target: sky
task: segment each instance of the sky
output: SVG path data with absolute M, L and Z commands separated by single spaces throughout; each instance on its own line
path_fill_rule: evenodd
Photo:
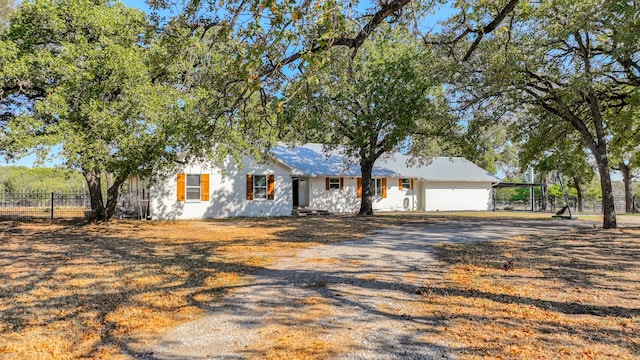
M 148 6 L 145 1 L 141 0 L 122 0 L 123 3 L 129 7 L 139 8 L 140 9 L 146 12 L 149 12 L 150 10 Z

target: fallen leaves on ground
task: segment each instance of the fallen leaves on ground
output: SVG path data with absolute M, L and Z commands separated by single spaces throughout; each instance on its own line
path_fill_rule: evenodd
M 279 256 L 290 256 L 301 248 L 358 237 L 375 227 L 375 221 L 347 217 L 343 218 L 271 219 L 243 219 L 200 221 L 151 222 L 124 221 L 98 225 L 83 225 L 70 223 L 0 221 L 0 307 L 0 359 L 24 359 L 133 358 L 143 345 L 178 325 L 198 317 L 222 298 L 226 292 L 247 281 L 247 276 L 259 270 Z
M 420 316 L 430 318 L 440 325 L 424 340 L 449 345 L 460 359 L 605 359 L 637 359 L 640 347 L 640 229 L 620 229 L 607 231 L 585 231 L 556 235 L 523 236 L 506 241 L 460 245 L 443 245 L 438 248 L 440 257 L 447 274 L 422 288 L 423 300 L 419 307 Z
M 304 247 L 352 239 L 378 228 L 403 224 L 454 221 L 456 214 L 443 217 L 420 214 L 405 214 L 368 218 L 346 217 L 154 222 L 123 221 L 104 225 L 82 225 L 70 223 L 0 221 L 0 359 L 130 359 L 140 355 L 147 344 L 178 325 L 197 318 L 217 304 L 227 292 L 250 281 L 248 276 L 283 256 L 291 256 Z M 503 242 L 439 247 L 442 264 L 434 264 L 434 272 L 420 292 L 412 320 L 422 320 L 425 342 L 449 346 L 461 359 L 490 358 L 533 358 L 546 359 L 633 358 L 639 354 L 640 230 L 626 230 L 579 232 L 556 236 L 521 237 Z M 276 359 L 318 359 L 334 357 L 350 345 L 347 338 L 327 341 L 315 320 L 331 309 L 324 298 L 301 298 L 299 313 L 287 320 L 289 325 L 265 324 L 265 340 L 257 357 Z

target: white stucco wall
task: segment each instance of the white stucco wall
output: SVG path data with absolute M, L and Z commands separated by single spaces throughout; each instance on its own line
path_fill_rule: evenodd
M 336 213 L 349 213 L 356 212 L 359 208 L 360 201 L 357 197 L 357 181 L 355 177 L 344 177 L 344 186 L 343 190 L 337 189 L 326 190 L 326 177 L 309 177 L 309 208 L 323 210 L 327 210 Z
M 425 211 L 483 211 L 490 210 L 492 205 L 491 198 L 492 183 L 452 182 L 424 182 L 424 193 Z
M 292 214 L 292 183 L 289 169 L 279 164 L 259 164 L 246 157 L 243 161 L 243 168 L 239 170 L 237 165 L 229 161 L 225 166 L 225 174 L 218 168 L 214 168 L 205 164 L 198 164 L 186 166 L 175 173 L 196 174 L 201 174 L 205 173 L 210 175 L 210 201 L 191 200 L 183 201 L 177 201 L 177 186 L 176 175 L 169 176 L 154 185 L 151 190 L 151 214 L 153 219 L 192 219 L 238 217 L 287 216 Z M 247 174 L 264 175 L 274 175 L 274 200 L 261 199 L 246 200 L 246 178 Z
M 344 177 L 344 186 L 343 190 L 335 189 L 326 190 L 326 177 L 311 177 L 309 180 L 309 196 L 310 198 L 309 207 L 315 209 L 326 210 L 337 213 L 351 213 L 359 211 L 361 199 L 357 197 L 357 178 L 353 177 Z M 404 202 L 406 197 L 409 206 L 408 210 L 416 210 L 418 205 L 417 202 L 417 192 L 414 190 L 400 190 L 398 184 L 398 178 L 387 178 L 387 198 L 374 197 L 373 202 L 373 209 L 381 211 L 405 211 Z
M 399 188 L 399 178 L 394 177 L 392 178 L 387 178 L 387 198 L 382 198 L 378 197 L 374 198 L 373 206 L 374 210 L 389 211 L 406 211 L 417 210 L 417 194 L 416 189 L 417 181 L 414 181 L 414 189 L 405 190 Z M 408 208 L 405 208 L 405 198 L 407 204 Z

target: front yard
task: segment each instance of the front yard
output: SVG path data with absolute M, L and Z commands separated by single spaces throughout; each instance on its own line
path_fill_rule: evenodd
M 119 222 L 106 225 L 81 226 L 73 223 L 22 222 L 0 221 L 0 359 L 21 359 L 134 358 L 150 342 L 180 324 L 197 318 L 234 287 L 249 281 L 247 276 L 279 257 L 293 255 L 301 248 L 363 236 L 377 227 L 413 222 L 455 221 L 455 217 L 443 215 L 384 215 L 366 219 L 347 217 L 257 219 L 169 222 Z M 462 358 L 638 358 L 640 348 L 640 229 L 631 228 L 611 231 L 591 230 L 551 236 L 518 237 L 508 241 L 465 245 L 441 245 L 437 249 L 442 267 L 433 280 L 417 290 L 416 313 L 434 320 L 428 339 L 450 346 L 454 354 Z

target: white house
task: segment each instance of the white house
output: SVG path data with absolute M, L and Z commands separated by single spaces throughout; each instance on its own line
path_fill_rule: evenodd
M 291 215 L 294 208 L 305 207 L 337 213 L 351 213 L 359 211 L 362 183 L 360 168 L 356 161 L 335 153 L 325 154 L 318 143 L 291 148 L 280 146 L 271 150 L 272 160 L 259 164 L 253 159 L 245 158 L 240 166 L 231 160 L 227 161 L 222 168 L 212 167 L 205 164 L 195 164 L 183 167 L 179 173 L 156 183 L 150 190 L 150 214 L 153 219 L 190 219 L 236 217 L 285 216 Z M 409 157 L 397 153 L 376 162 L 373 172 L 374 210 L 391 211 L 409 211 L 413 210 L 434 211 L 491 210 L 491 188 L 500 180 L 464 158 L 436 157 L 426 165 L 410 166 Z

